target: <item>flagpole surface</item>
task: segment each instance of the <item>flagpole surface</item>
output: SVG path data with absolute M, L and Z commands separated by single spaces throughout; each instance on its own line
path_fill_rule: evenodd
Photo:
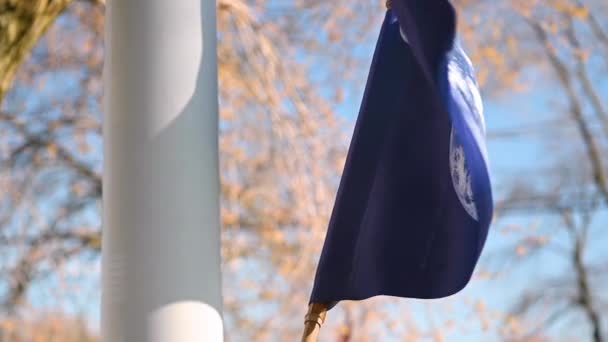
M 104 117 L 103 232 L 101 333 L 103 342 L 190 342 L 199 341 L 218 342 L 223 340 L 220 262 L 217 75 L 216 34 L 216 1 L 210 0 L 108 0 L 106 10 L 106 49 L 104 77 Z
M 305 317 L 305 326 L 302 338 L 302 342 L 316 342 L 321 328 L 325 320 L 328 308 L 327 305 L 317 303 L 313 303 L 309 305 L 309 310 Z

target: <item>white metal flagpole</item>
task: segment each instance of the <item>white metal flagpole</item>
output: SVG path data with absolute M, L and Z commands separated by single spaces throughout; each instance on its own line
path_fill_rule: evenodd
M 219 211 L 218 127 L 216 32 L 216 0 L 108 0 L 107 5 L 106 30 L 104 145 L 102 295 L 101 335 L 104 342 L 167 342 L 222 341 Z

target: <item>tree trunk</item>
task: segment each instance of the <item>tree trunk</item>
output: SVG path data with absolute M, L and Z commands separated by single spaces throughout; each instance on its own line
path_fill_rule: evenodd
M 583 261 L 583 243 L 579 240 L 576 244 L 573 259 L 576 272 L 578 287 L 578 303 L 588 318 L 592 331 L 592 342 L 604 342 L 601 329 L 601 321 L 599 315 L 593 306 L 593 300 L 590 288 L 589 287 L 589 276 Z
M 30 0 L 26 1 L 18 0 L 0 0 L 0 104 L 2 103 L 15 78 L 16 73 L 19 67 L 29 55 L 32 49 L 56 19 L 66 8 L 73 0 Z

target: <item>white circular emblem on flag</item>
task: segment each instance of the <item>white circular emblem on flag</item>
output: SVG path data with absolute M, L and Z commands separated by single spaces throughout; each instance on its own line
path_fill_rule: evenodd
M 463 120 L 465 124 L 472 132 L 477 131 L 478 134 L 485 135 L 485 124 L 483 116 L 483 106 L 480 95 L 474 75 L 473 67 L 471 62 L 459 46 L 455 46 L 448 56 L 449 60 L 448 67 L 448 77 L 451 91 L 453 96 L 457 97 L 466 108 L 462 108 Z M 478 214 L 471 185 L 471 175 L 467 166 L 465 150 L 458 140 L 457 134 L 452 126 L 450 134 L 450 169 L 452 181 L 455 191 L 461 204 L 466 211 L 473 219 L 478 220 Z
M 478 216 L 471 184 L 471 177 L 466 164 L 466 158 L 464 148 L 456 142 L 453 127 L 450 133 L 450 169 L 453 187 L 461 204 L 465 210 L 474 220 L 478 221 Z

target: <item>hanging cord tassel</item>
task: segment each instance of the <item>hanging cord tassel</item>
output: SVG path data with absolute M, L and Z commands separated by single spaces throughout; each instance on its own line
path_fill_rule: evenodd
M 317 340 L 320 329 L 325 320 L 328 307 L 325 304 L 313 303 L 309 305 L 308 312 L 305 317 L 305 326 L 303 335 L 302 342 L 316 342 Z

